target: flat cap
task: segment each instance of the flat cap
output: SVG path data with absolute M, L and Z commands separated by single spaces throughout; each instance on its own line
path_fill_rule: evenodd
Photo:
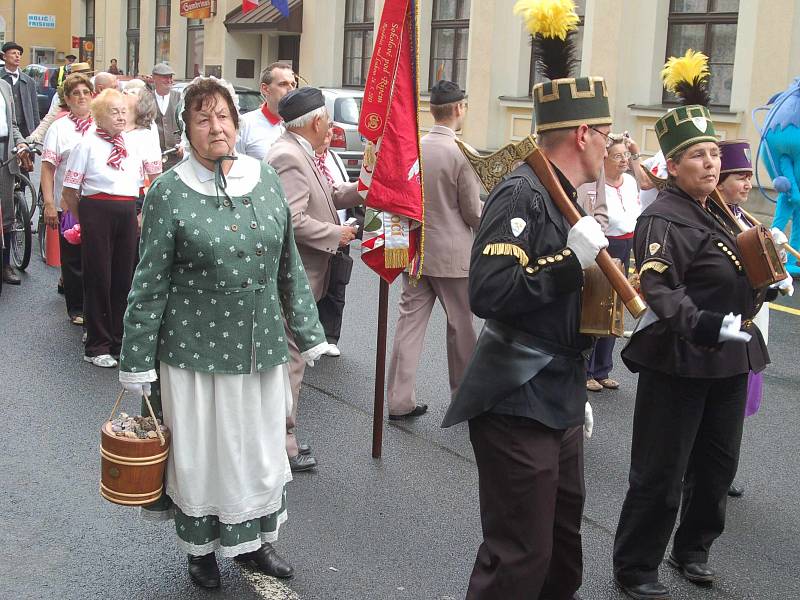
M 321 107 L 325 106 L 325 99 L 321 90 L 317 88 L 308 86 L 296 89 L 285 95 L 280 101 L 278 107 L 278 112 L 282 119 L 288 123 Z
M 9 50 L 16 49 L 21 53 L 25 52 L 24 51 L 23 47 L 14 41 L 10 41 L 3 44 L 2 49 L 2 53 L 8 52 Z
M 173 69 L 165 62 L 162 62 L 155 65 L 152 70 L 152 75 L 162 75 L 160 76 L 174 75 L 175 73 Z
M 430 105 L 442 105 L 460 101 L 465 98 L 464 92 L 460 89 L 459 85 L 451 81 L 445 80 L 440 80 L 431 88 L 430 101 Z

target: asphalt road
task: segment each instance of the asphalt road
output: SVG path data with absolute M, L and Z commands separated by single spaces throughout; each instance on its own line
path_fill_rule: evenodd
M 316 474 L 298 474 L 289 487 L 289 517 L 276 547 L 294 563 L 298 573 L 288 586 L 239 567 L 230 559 L 219 559 L 224 578 L 222 590 L 210 593 L 194 588 L 186 573 L 185 558 L 176 546 L 171 523 L 155 524 L 139 519 L 135 510 L 110 504 L 99 496 L 99 427 L 107 417 L 119 387 L 115 371 L 99 369 L 81 361 L 80 329 L 68 323 L 62 298 L 55 293 L 57 272 L 34 259 L 21 287 L 4 286 L 0 302 L 0 429 L 4 443 L 0 459 L 0 527 L 6 541 L 0 545 L 0 598 L 87 599 L 232 598 L 453 600 L 463 598 L 480 536 L 476 469 L 465 426 L 439 428 L 448 397 L 443 312 L 435 308 L 419 370 L 418 398 L 431 406 L 429 413 L 413 422 L 386 425 L 382 460 L 370 458 L 378 280 L 358 260 L 349 289 L 340 359 L 327 358 L 309 371 L 301 399 L 299 422 L 302 439 L 312 444 L 321 466 Z M 739 478 L 747 487 L 745 498 L 729 502 L 727 531 L 713 548 L 711 560 L 720 577 L 712 589 L 697 589 L 664 566 L 662 577 L 677 599 L 740 600 L 785 600 L 799 597 L 795 576 L 800 570 L 800 504 L 798 497 L 800 438 L 797 433 L 799 315 L 772 310 L 770 334 L 771 365 L 765 375 L 765 399 L 760 412 L 746 422 Z M 586 507 L 583 525 L 585 564 L 582 594 L 586 600 L 621 600 L 610 575 L 613 535 L 625 489 L 636 377 L 619 366 L 612 374 L 623 383 L 620 390 L 592 395 L 596 432 L 586 447 Z M 397 284 L 390 298 L 390 345 L 396 316 Z

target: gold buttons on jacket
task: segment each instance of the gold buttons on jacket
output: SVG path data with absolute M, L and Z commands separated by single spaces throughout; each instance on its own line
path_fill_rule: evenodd
M 547 260 L 544 258 L 540 258 L 537 260 L 537 264 L 542 266 L 547 264 Z
M 555 258 L 552 256 L 549 256 L 545 258 L 548 263 L 553 263 L 555 262 Z
M 567 257 L 571 255 L 572 253 L 571 249 L 567 248 L 565 248 L 562 252 L 563 256 Z

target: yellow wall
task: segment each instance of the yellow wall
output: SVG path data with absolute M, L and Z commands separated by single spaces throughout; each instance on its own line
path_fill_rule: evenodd
M 56 54 L 56 63 L 63 62 L 63 55 L 72 53 L 77 55 L 77 49 L 71 49 L 71 11 L 70 2 L 66 1 L 40 0 L 28 0 L 22 1 L 0 0 L 0 15 L 5 21 L 5 41 L 15 41 L 25 48 L 21 64 L 25 65 L 31 62 L 31 46 L 55 48 Z M 28 14 L 49 15 L 55 16 L 56 24 L 55 29 L 33 28 L 28 28 Z M 62 53 L 60 62 L 58 53 Z

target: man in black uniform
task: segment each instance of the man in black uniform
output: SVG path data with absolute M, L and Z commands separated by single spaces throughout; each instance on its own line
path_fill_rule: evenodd
M 691 104 L 671 110 L 654 125 L 670 176 L 667 186 L 637 220 L 634 249 L 643 294 L 650 309 L 621 355 L 627 366 L 639 375 L 633 426 L 629 488 L 621 512 L 614 548 L 614 571 L 617 582 L 635 600 L 669 599 L 669 592 L 658 580 L 658 572 L 680 507 L 680 521 L 667 562 L 696 584 L 712 584 L 716 574 L 707 564 L 710 547 L 724 529 L 727 492 L 736 472 L 743 422 L 748 373 L 762 371 L 769 360 L 761 334 L 752 321 L 767 291 L 751 289 L 735 239 L 739 230 L 734 221 L 707 196 L 715 189 L 720 169 L 720 151 L 707 107 Z
M 585 216 L 571 228 L 532 169 L 523 163 L 487 199 L 471 255 L 469 290 L 471 311 L 487 320 L 469 367 L 444 419 L 444 427 L 467 420 L 479 473 L 481 517 L 484 540 L 479 548 L 467 595 L 467 599 L 502 600 L 567 600 L 573 598 L 582 581 L 582 560 L 580 526 L 584 497 L 583 466 L 583 430 L 586 409 L 585 352 L 590 349 L 592 339 L 579 333 L 583 271 L 607 244 L 598 222 Z M 574 203 L 578 185 L 597 179 L 606 153 L 606 141 L 611 122 L 605 81 L 597 77 L 556 79 L 535 85 L 533 92 L 538 142 L 555 169 L 560 185 Z

